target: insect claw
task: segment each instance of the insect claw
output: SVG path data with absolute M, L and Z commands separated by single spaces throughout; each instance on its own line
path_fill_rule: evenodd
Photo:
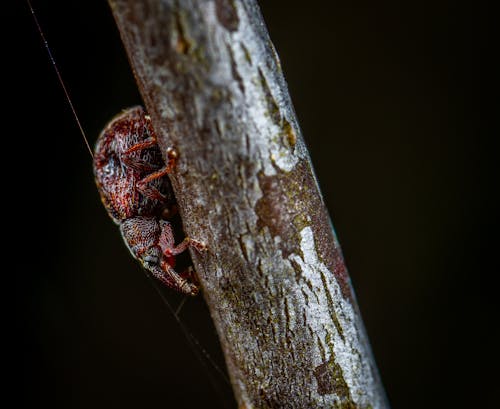
M 207 252 L 208 248 L 206 244 L 204 242 L 193 239 L 188 237 L 187 240 L 189 244 L 189 246 L 195 249 L 200 253 L 204 253 Z
M 199 290 L 199 288 L 195 285 L 187 281 L 180 287 L 181 292 L 192 296 L 196 296 L 198 294 Z
M 179 154 L 176 148 L 174 147 L 169 147 L 166 152 L 167 156 L 168 159 L 174 161 L 178 158 Z

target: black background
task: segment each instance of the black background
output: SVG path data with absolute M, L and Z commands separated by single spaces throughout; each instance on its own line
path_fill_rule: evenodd
M 489 78 L 485 59 L 488 54 L 488 10 L 480 2 L 461 6 L 456 1 L 297 1 L 261 1 L 263 15 L 278 52 L 313 163 L 345 255 L 381 375 L 393 408 L 495 407 L 499 373 L 496 367 L 498 317 L 493 313 L 497 292 L 494 280 L 497 265 L 498 183 L 495 172 L 498 151 L 487 124 Z M 4 15 L 2 43 L 3 89 L 4 201 L 10 206 L 3 219 L 9 246 L 4 254 L 9 266 L 4 273 L 4 313 L 14 325 L 4 328 L 4 339 L 11 341 L 5 351 L 6 369 L 18 407 L 87 408 L 206 408 L 233 407 L 230 392 L 213 368 L 206 374 L 169 311 L 126 249 L 117 230 L 104 211 L 94 185 L 90 158 L 26 5 L 21 1 Z M 108 7 L 105 1 L 65 2 L 33 2 L 91 145 L 108 119 L 124 108 L 141 102 Z M 201 297 L 188 301 L 181 314 L 182 320 L 219 365 L 223 365 L 216 337 Z M 174 306 L 181 298 L 167 291 L 166 296 Z M 223 397 L 214 392 L 209 379 L 215 380 Z

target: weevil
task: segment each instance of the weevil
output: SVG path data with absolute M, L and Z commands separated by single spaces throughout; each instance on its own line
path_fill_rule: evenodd
M 147 271 L 169 287 L 185 294 L 197 295 L 198 289 L 190 269 L 179 275 L 175 270 L 175 257 L 190 247 L 204 252 L 206 246 L 201 242 L 187 237 L 176 246 L 171 223 L 167 220 L 175 211 L 175 200 L 170 181 L 167 176 L 175 167 L 179 152 L 174 148 L 169 148 L 166 153 L 167 163 L 163 160 L 150 117 L 141 106 L 137 106 L 125 110 L 111 120 L 98 137 L 93 156 L 93 165 L 96 183 L 103 203 L 109 215 L 119 227 L 122 236 L 133 257 L 137 259 Z

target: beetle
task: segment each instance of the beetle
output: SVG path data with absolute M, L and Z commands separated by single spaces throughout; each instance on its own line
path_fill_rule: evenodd
M 137 259 L 148 272 L 169 287 L 185 294 L 195 295 L 199 292 L 190 269 L 179 275 L 175 270 L 175 257 L 190 247 L 203 251 L 207 248 L 202 242 L 187 237 L 176 246 L 172 226 L 168 220 L 175 212 L 176 204 L 171 184 L 167 176 L 174 169 L 178 155 L 176 148 L 169 148 L 166 153 L 167 164 L 163 160 L 150 117 L 140 105 L 125 110 L 113 118 L 102 131 L 96 142 L 93 158 L 93 166 L 97 187 L 103 204 L 109 215 L 119 227 L 122 236 L 133 257 Z

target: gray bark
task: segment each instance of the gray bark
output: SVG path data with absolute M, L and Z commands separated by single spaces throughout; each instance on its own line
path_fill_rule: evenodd
M 186 234 L 208 244 L 207 254 L 192 253 L 193 262 L 221 342 L 235 395 L 241 408 L 384 408 L 388 407 L 351 287 L 340 248 L 331 225 L 293 109 L 278 59 L 255 0 L 109 0 L 148 111 L 151 116 L 163 152 L 173 144 L 181 154 L 176 171 L 171 177 Z

